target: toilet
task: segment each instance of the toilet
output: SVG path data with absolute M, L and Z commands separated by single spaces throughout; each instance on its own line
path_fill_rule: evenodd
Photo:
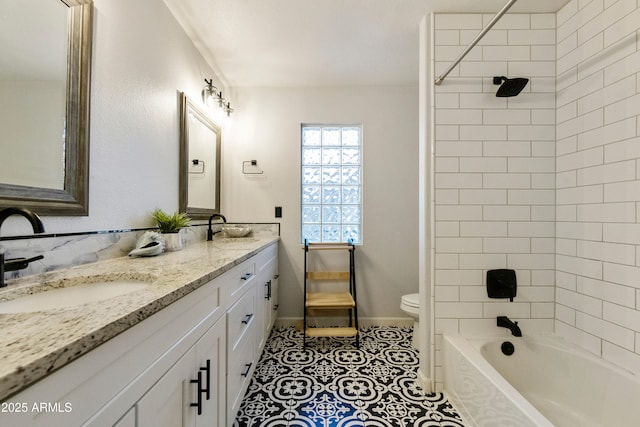
M 413 334 L 412 341 L 412 345 L 416 350 L 419 349 L 419 334 L 420 336 L 419 327 L 419 293 L 412 294 L 402 295 L 401 301 L 400 308 L 408 315 L 414 319 Z

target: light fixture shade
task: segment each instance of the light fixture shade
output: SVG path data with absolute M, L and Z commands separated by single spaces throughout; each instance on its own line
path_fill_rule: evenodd
M 202 92 L 203 103 L 208 106 L 212 106 L 213 104 L 216 91 L 217 88 L 212 84 L 212 79 L 206 80 L 208 79 L 204 79 L 206 85 L 203 87 Z
M 230 105 L 230 101 L 229 103 L 228 101 L 224 107 L 224 111 L 226 112 L 228 118 L 234 110 Z
M 223 96 L 222 92 L 221 90 L 218 94 L 217 98 L 218 102 L 218 107 L 224 109 L 225 104 L 226 102 L 226 100 Z

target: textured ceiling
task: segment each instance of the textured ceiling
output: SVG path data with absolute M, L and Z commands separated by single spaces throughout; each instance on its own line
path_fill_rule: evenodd
M 174 0 L 164 0 L 205 58 L 227 86 L 341 86 L 364 85 L 405 85 L 417 83 L 418 58 L 418 24 L 427 12 L 477 12 L 496 13 L 505 5 L 506 0 Z M 519 0 L 508 12 L 555 12 L 569 0 Z

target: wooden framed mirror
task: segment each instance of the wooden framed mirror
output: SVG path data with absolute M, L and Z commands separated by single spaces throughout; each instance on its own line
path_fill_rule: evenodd
M 220 184 L 221 144 L 221 128 L 215 123 L 188 98 L 184 93 L 180 93 L 180 136 L 179 199 L 179 211 L 187 213 L 192 219 L 207 219 L 214 213 L 220 213 Z
M 8 126 L 0 126 L 0 156 L 5 163 L 0 163 L 0 208 L 9 206 L 29 208 L 43 215 L 88 215 L 90 71 L 92 47 L 93 0 L 43 0 L 39 2 L 14 2 L 13 10 L 7 11 L 13 19 L 12 24 L 1 29 L 11 42 L 4 43 L 0 52 L 0 113 Z M 57 69 L 57 77 L 50 76 L 53 69 Z M 41 133 L 43 128 L 51 129 L 48 133 Z M 25 61 L 19 61 L 15 57 L 23 57 Z M 50 56 L 53 51 L 57 57 Z

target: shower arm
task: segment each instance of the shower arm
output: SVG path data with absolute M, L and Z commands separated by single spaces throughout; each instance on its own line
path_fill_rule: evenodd
M 456 67 L 469 52 L 484 36 L 495 24 L 511 7 L 517 0 L 509 0 L 505 5 L 492 19 L 480 32 L 474 39 L 456 59 L 452 63 L 445 72 L 436 79 L 434 83 L 439 86 L 450 72 Z

